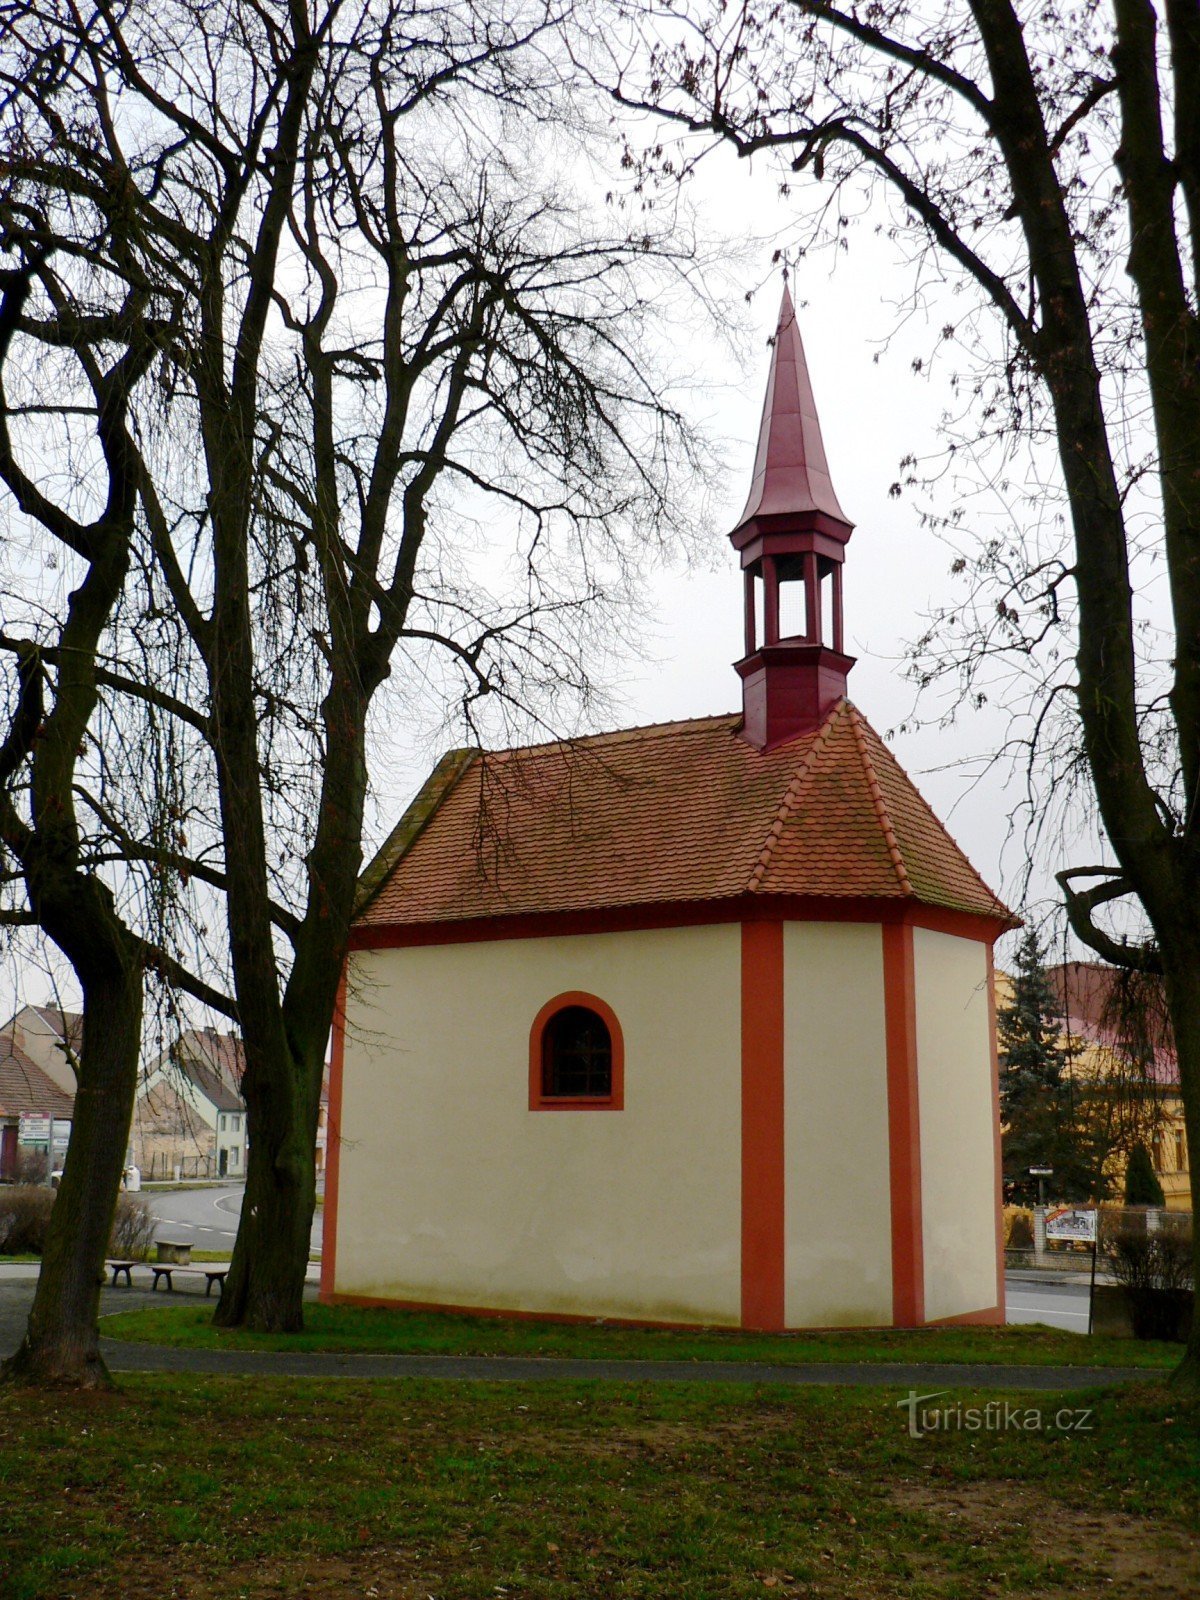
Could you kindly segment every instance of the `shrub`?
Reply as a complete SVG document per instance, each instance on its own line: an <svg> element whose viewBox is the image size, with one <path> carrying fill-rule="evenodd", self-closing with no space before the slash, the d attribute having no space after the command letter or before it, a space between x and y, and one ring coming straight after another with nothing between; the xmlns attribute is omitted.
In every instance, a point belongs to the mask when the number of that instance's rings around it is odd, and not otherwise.
<svg viewBox="0 0 1200 1600"><path fill-rule="evenodd" d="M1104 1240L1105 1253L1112 1276L1124 1291L1134 1335L1141 1339L1181 1340L1186 1338L1194 1301L1192 1286L1192 1252L1190 1218L1166 1214L1154 1232L1121 1221Z"/></svg>
<svg viewBox="0 0 1200 1600"><path fill-rule="evenodd" d="M48 1156L45 1151L37 1148L18 1147L13 1177L17 1185L37 1185L45 1183L49 1170Z"/></svg>
<svg viewBox="0 0 1200 1600"><path fill-rule="evenodd" d="M121 1193L118 1198L109 1247L110 1255L124 1259L144 1259L149 1255L154 1236L156 1223L146 1199L137 1194Z"/></svg>
<svg viewBox="0 0 1200 1600"><path fill-rule="evenodd" d="M1016 1250L1031 1250L1034 1245L1034 1238L1031 1214L1024 1209L1017 1209L1011 1215L1006 1248Z"/></svg>
<svg viewBox="0 0 1200 1600"><path fill-rule="evenodd" d="M55 1197L54 1190L30 1185L18 1185L0 1189L0 1248L11 1254L41 1254Z"/></svg>
<svg viewBox="0 0 1200 1600"><path fill-rule="evenodd" d="M43 1187L21 1185L0 1188L0 1249L9 1254L42 1254L51 1212L56 1198L56 1191ZM110 1254L127 1259L144 1259L149 1255L156 1225L148 1203L142 1196L119 1194L109 1246Z"/></svg>

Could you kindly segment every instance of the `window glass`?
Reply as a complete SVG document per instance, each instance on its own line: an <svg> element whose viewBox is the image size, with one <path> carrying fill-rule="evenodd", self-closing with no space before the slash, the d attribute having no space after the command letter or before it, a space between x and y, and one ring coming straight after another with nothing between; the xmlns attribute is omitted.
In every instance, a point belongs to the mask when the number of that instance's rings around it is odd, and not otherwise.
<svg viewBox="0 0 1200 1600"><path fill-rule="evenodd" d="M567 1099L608 1098L612 1093L612 1043L608 1027L600 1016L590 1009L579 1006L568 1006L554 1015L547 1024L543 1036L543 1071L542 1092L545 1097Z"/></svg>

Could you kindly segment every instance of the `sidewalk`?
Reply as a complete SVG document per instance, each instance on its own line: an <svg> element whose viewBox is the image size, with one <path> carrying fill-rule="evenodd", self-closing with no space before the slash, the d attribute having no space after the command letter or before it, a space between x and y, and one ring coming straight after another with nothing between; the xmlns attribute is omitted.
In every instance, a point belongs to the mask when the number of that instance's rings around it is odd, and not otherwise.
<svg viewBox="0 0 1200 1600"><path fill-rule="evenodd" d="M1006 1269L1005 1278L1007 1283L1016 1282L1030 1284L1060 1284L1077 1286L1086 1289L1090 1282L1090 1272L1066 1271L1051 1269ZM1116 1281L1104 1270L1098 1269L1095 1280L1097 1284L1108 1284Z"/></svg>

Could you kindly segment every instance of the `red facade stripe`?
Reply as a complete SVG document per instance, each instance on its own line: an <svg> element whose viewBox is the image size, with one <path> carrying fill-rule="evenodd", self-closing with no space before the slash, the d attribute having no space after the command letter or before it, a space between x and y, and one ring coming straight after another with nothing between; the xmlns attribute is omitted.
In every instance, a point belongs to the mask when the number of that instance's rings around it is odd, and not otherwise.
<svg viewBox="0 0 1200 1600"><path fill-rule="evenodd" d="M332 1034L330 1078L326 1139L325 1201L323 1210L320 1297L327 1303L333 1294L335 1281L338 1214L338 1200L346 1015L346 973L344 967L336 998Z"/></svg>
<svg viewBox="0 0 1200 1600"><path fill-rule="evenodd" d="M784 984L782 922L746 922L741 929L742 1169L741 1263L742 1326L767 1331L783 1329L785 1322Z"/></svg>
<svg viewBox="0 0 1200 1600"><path fill-rule="evenodd" d="M914 946L912 926L885 925L882 930L884 981L892 1245L893 1325L904 1327L920 1326L924 1321L924 1278L920 1135L917 1060Z"/></svg>
<svg viewBox="0 0 1200 1600"><path fill-rule="evenodd" d="M1003 1165L1000 1108L998 1046L996 1012L994 950L989 946L987 952L987 985L988 1029L991 1063L993 1134L995 1174L996 1256L996 1319L1001 1325L1006 1321L1003 1195Z"/></svg>

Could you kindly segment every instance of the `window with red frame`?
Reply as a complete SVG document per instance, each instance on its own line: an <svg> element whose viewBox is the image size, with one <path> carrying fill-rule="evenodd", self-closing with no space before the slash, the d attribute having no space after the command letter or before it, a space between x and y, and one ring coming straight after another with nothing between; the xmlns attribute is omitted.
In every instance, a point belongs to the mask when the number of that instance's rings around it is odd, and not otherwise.
<svg viewBox="0 0 1200 1600"><path fill-rule="evenodd" d="M581 1005L568 1005L559 1010L547 1021L542 1034L542 1074L541 1091L543 1100L610 1100L613 1092L613 1049L611 1033L604 1019L594 1011Z"/></svg>

